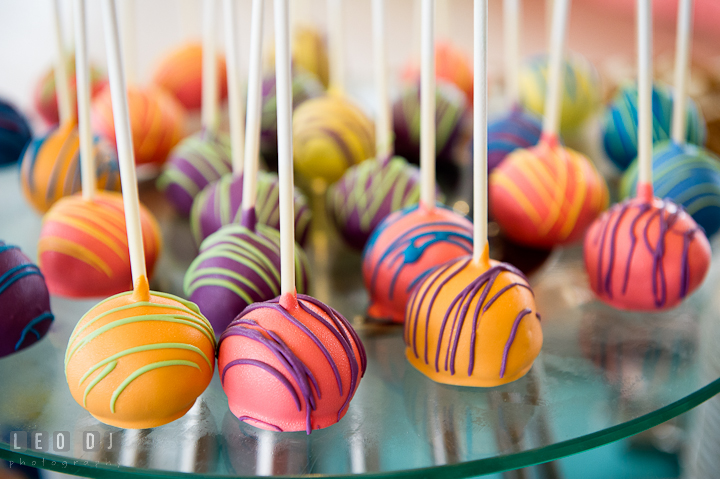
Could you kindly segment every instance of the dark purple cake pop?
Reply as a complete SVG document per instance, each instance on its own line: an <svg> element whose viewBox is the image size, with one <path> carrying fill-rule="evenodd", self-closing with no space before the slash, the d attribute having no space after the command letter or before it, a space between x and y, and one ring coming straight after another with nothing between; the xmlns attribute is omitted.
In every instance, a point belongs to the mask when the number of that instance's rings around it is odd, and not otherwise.
<svg viewBox="0 0 720 479"><path fill-rule="evenodd" d="M30 346L41 339L48 331L54 318L50 310L49 294L43 277L39 269L18 247L7 245L0 240L0 358Z"/></svg>

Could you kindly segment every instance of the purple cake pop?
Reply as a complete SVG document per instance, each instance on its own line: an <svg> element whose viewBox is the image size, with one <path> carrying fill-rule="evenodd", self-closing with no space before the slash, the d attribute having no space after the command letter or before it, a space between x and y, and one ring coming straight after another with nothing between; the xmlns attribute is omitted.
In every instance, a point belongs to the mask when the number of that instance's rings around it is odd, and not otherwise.
<svg viewBox="0 0 720 479"><path fill-rule="evenodd" d="M171 151L163 171L157 182L158 189L163 191L168 199L182 216L187 217L190 213L194 198L209 184L216 181L231 171L230 145L228 136L223 133L214 133L204 130L184 139Z"/></svg>
<svg viewBox="0 0 720 479"><path fill-rule="evenodd" d="M207 237L218 230L225 224L241 224L242 207L243 176L229 174L224 176L218 181L207 186L195 199L190 216L191 226L194 239L198 245ZM257 178L257 193L255 209L257 223L279 229L279 194L277 174L259 171ZM309 230L312 214L305 197L299 190L295 188L294 203L296 237L299 244L304 245Z"/></svg>
<svg viewBox="0 0 720 479"><path fill-rule="evenodd" d="M39 269L18 247L7 245L0 240L0 358L30 346L41 339L48 331L54 318L50 310L49 294L43 277Z"/></svg>
<svg viewBox="0 0 720 479"><path fill-rule="evenodd" d="M542 127L540 119L528 112L518 105L512 108L508 114L494 120L488 126L487 146L488 150L487 162L489 172L497 166L513 151L519 148L529 148L537 144L540 138Z"/></svg>
<svg viewBox="0 0 720 479"><path fill-rule="evenodd" d="M199 255L190 266L184 277L184 289L186 297L195 303L210 322L218 335L223 332L230 322L250 304L270 300L280 294L280 236L277 230L258 223L253 229L237 224L230 224L222 227L202 242ZM308 261L302 249L296 244L295 256L296 264L296 286L299 293L307 292L308 276Z"/></svg>
<svg viewBox="0 0 720 479"><path fill-rule="evenodd" d="M438 164L445 162L452 161L454 150L458 142L463 136L463 131L467 123L468 113L468 105L465 95L456 87L450 83L438 81L436 92L436 113L435 117L436 131L436 157ZM420 152L420 84L416 83L404 87L399 98L395 102L392 109L393 119L393 128L395 137L394 146L394 153L405 158L411 163L419 164Z"/></svg>
<svg viewBox="0 0 720 479"><path fill-rule="evenodd" d="M348 169L341 178L328 189L327 198L327 209L335 225L347 243L355 249L362 250L371 234L380 222L391 213L411 205L418 203L420 195L418 167L408 164L401 156L380 160L372 160L364 161Z"/></svg>

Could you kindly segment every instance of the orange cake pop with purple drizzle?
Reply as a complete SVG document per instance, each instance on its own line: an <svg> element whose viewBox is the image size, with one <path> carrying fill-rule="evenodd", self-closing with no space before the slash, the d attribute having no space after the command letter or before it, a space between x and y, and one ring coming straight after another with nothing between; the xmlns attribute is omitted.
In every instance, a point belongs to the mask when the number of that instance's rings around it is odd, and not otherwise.
<svg viewBox="0 0 720 479"><path fill-rule="evenodd" d="M490 260L487 229L487 45L487 4L479 0L475 0L475 77L474 139L478 147L473 153L473 202L474 214L472 255L457 258L438 267L423 278L413 292L406 309L404 331L407 358L414 367L434 381L447 384L476 387L493 387L517 380L529 371L542 346L543 337L534 297L527 278L515 267L509 264ZM422 10L425 15L432 11L432 7Z"/></svg>

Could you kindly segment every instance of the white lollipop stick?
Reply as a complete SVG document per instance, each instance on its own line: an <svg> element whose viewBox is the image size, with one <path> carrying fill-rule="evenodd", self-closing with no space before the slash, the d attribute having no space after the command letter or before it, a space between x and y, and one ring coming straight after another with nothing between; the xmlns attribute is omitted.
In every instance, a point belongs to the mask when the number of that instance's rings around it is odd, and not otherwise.
<svg viewBox="0 0 720 479"><path fill-rule="evenodd" d="M257 193L257 174L259 158L259 148L261 129L262 89L262 63L264 0L253 0L252 6L250 56L249 77L247 105L246 141L245 150L245 162L243 184L242 209L248 211L255 206Z"/></svg>
<svg viewBox="0 0 720 479"><path fill-rule="evenodd" d="M275 57L276 69L276 81L278 144L279 207L280 211L281 294L295 294L295 268L294 247L295 243L293 191L294 187L292 156L292 95L290 69L290 52L288 6L288 0L274 0L274 16L276 53Z"/></svg>
<svg viewBox="0 0 720 479"><path fill-rule="evenodd" d="M201 114L201 121L202 127L210 132L216 132L218 121L218 96L217 73L217 66L215 34L216 24L216 4L215 0L204 0L203 19L202 69Z"/></svg>
<svg viewBox="0 0 720 479"><path fill-rule="evenodd" d="M682 145L686 143L686 117L687 87L690 75L689 66L689 62L691 46L692 24L693 0L679 0L678 15L675 62L674 81L674 96L673 107L672 128L671 132L673 141L677 144Z"/></svg>
<svg viewBox="0 0 720 479"><path fill-rule="evenodd" d="M557 136L560 124L560 116L564 77L563 70L563 57L565 36L569 9L569 0L553 0L553 18L549 56L548 76L543 127L543 136Z"/></svg>
<svg viewBox="0 0 720 479"><path fill-rule="evenodd" d="M136 286L140 277L147 277L140 216L140 208L133 146L130 125L126 84L124 76L116 10L114 0L102 0L102 9L108 64L108 74L110 86L122 189L133 283Z"/></svg>
<svg viewBox="0 0 720 479"><path fill-rule="evenodd" d="M343 92L345 87L345 75L343 51L344 40L343 29L343 9L342 0L327 0L327 10L329 62L329 88L335 91Z"/></svg>
<svg viewBox="0 0 720 479"><path fill-rule="evenodd" d="M372 0L373 34L374 72L375 77L376 93L376 104L377 114L375 126L376 132L376 143L377 157L383 159L390 155L392 151L392 144L390 115L390 106L388 98L387 71L386 63L385 40L384 0Z"/></svg>
<svg viewBox="0 0 720 479"><path fill-rule="evenodd" d="M136 13L135 4L135 0L120 0L120 20L122 48L125 74L126 81L130 84L137 83L137 52L135 19Z"/></svg>
<svg viewBox="0 0 720 479"><path fill-rule="evenodd" d="M95 197L96 183L95 161L93 149L93 139L90 121L90 104L91 100L90 87L90 77L87 50L87 38L85 0L73 0L75 23L74 21L76 50L75 56L78 111L78 124L80 145L80 156L82 196L86 201L91 201Z"/></svg>
<svg viewBox="0 0 720 479"><path fill-rule="evenodd" d="M488 240L487 234L487 136L487 0L474 0L474 97L473 126L474 130L473 167L473 207L474 211L473 232L474 237L473 250L473 260L477 262L481 259L486 248Z"/></svg>
<svg viewBox="0 0 720 479"><path fill-rule="evenodd" d="M241 86L241 75L238 54L238 41L236 33L236 24L237 16L235 0L224 0L224 23L227 63L228 98L229 110L232 169L235 175L243 171L243 154L245 138L245 123L243 115L243 105L244 101Z"/></svg>
<svg viewBox="0 0 720 479"><path fill-rule="evenodd" d="M503 0L503 29L505 84L505 96L508 109L519 101L519 67L521 59L520 54L520 46L521 0Z"/></svg>
<svg viewBox="0 0 720 479"><path fill-rule="evenodd" d="M652 12L651 0L638 0L637 4L638 46L638 165L639 169L638 184L643 185L652 185L652 87L652 32L651 28Z"/></svg>
<svg viewBox="0 0 720 479"><path fill-rule="evenodd" d="M70 98L71 97L66 66L66 59L60 14L60 0L51 0L51 4L53 12L55 43L54 75L59 117L60 123L64 123L71 120L74 116Z"/></svg>
<svg viewBox="0 0 720 479"><path fill-rule="evenodd" d="M434 40L434 16L435 4L434 0L422 0L421 25L421 129L420 151L421 187L421 203L428 208L435 208L435 203L435 108L436 92L435 69Z"/></svg>

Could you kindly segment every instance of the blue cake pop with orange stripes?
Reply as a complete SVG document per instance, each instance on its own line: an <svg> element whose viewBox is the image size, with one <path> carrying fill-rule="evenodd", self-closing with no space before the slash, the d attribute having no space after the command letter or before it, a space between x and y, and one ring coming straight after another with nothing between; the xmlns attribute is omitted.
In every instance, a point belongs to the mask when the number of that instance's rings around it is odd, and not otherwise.
<svg viewBox="0 0 720 479"><path fill-rule="evenodd" d="M7 245L0 240L0 309L3 313L0 317L0 358L30 346L46 335L54 318L50 308L49 295L44 278L38 267L16 246Z"/></svg>

